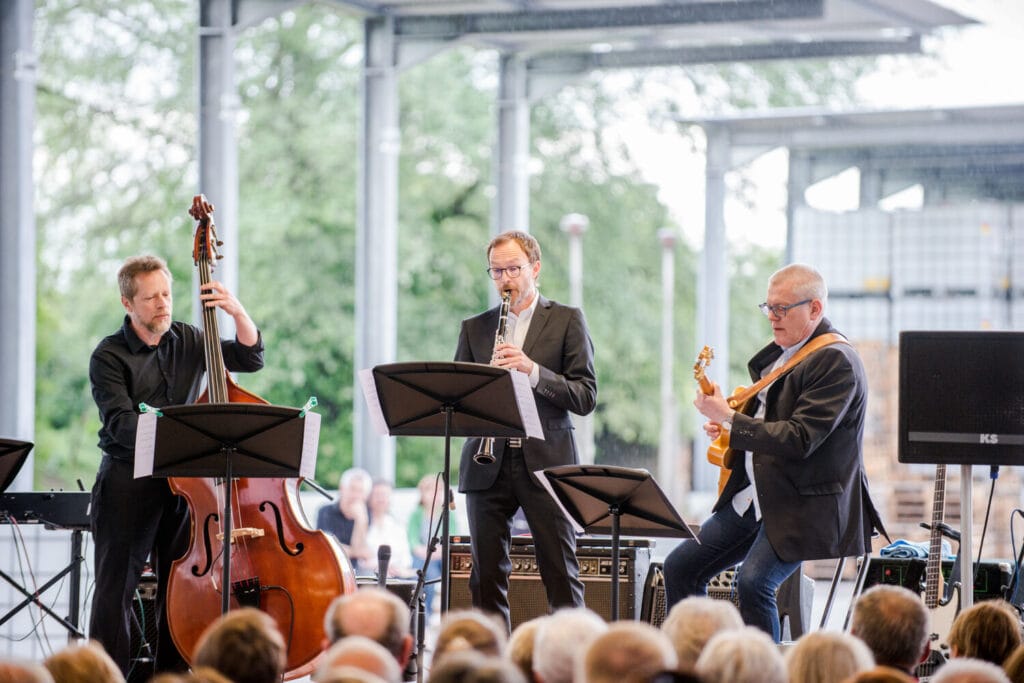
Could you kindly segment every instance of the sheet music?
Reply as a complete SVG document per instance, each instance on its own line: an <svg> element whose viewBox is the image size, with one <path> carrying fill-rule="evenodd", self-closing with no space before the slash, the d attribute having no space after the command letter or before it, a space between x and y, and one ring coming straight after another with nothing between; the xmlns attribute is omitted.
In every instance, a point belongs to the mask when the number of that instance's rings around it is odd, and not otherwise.
<svg viewBox="0 0 1024 683"><path fill-rule="evenodd" d="M584 533L584 528L580 526L574 518L564 507L561 501L551 485L543 469L532 472L541 485L556 503L561 510L566 519L569 520L576 534L580 534Z"/></svg>
<svg viewBox="0 0 1024 683"><path fill-rule="evenodd" d="M315 480L315 474L321 419L320 413L307 412L304 417L304 429L302 453L299 472L300 476L307 479Z"/></svg>
<svg viewBox="0 0 1024 683"><path fill-rule="evenodd" d="M148 412L140 415L138 419L136 438L134 464L134 479L152 475L157 426L157 417L155 413Z"/></svg>
<svg viewBox="0 0 1024 683"><path fill-rule="evenodd" d="M527 438L545 439L529 380L529 376L525 373L516 371L510 371L517 405Z"/></svg>
<svg viewBox="0 0 1024 683"><path fill-rule="evenodd" d="M376 430L379 435L390 435L382 410L372 369L363 369L358 372L360 382L373 424Z"/></svg>

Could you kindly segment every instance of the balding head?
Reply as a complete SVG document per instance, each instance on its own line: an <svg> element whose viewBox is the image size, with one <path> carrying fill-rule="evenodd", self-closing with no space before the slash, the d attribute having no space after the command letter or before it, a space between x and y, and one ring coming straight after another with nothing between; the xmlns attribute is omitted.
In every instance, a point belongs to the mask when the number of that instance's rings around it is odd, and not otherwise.
<svg viewBox="0 0 1024 683"><path fill-rule="evenodd" d="M340 667L354 667L379 677L388 683L401 683L402 671L392 654L374 640L361 636L348 636L333 644L327 651L313 678L317 682L328 679L332 671Z"/></svg>
<svg viewBox="0 0 1024 683"><path fill-rule="evenodd" d="M389 591L376 587L369 587L341 596L333 601L325 616L325 633L330 645L345 637L355 635L367 637L385 647L404 668L411 652L412 640L410 632L410 611L403 601Z"/></svg>

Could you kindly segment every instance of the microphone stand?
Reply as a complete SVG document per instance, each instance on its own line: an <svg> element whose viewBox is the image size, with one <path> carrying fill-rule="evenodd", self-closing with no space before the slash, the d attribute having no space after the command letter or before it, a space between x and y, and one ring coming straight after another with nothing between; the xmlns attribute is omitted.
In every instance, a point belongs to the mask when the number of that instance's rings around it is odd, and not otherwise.
<svg viewBox="0 0 1024 683"><path fill-rule="evenodd" d="M439 535L442 523L449 517L441 513L426 548L422 567L417 570L417 581L409 602L409 607L412 613L410 626L414 633L414 639L415 647L406 669L406 681L414 675L417 683L422 683L424 670L421 659L425 646L426 614L425 586L428 582L425 574L440 541ZM436 583L441 579L430 579L429 583ZM433 505L430 516L433 517Z"/></svg>

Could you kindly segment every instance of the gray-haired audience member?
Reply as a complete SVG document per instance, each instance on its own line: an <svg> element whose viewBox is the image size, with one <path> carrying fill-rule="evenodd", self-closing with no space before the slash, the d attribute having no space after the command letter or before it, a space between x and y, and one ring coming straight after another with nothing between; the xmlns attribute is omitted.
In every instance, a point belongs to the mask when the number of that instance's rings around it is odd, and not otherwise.
<svg viewBox="0 0 1024 683"><path fill-rule="evenodd" d="M364 636L353 635L339 640L331 646L313 676L313 680L318 683L329 679L334 669L345 666L349 666L364 670L381 678L388 683L401 683L402 670L393 655L380 644Z"/></svg>
<svg viewBox="0 0 1024 683"><path fill-rule="evenodd" d="M696 672L704 683L788 683L788 677L783 658L771 636L756 627L747 626L741 629L721 631L709 640L697 661Z"/></svg>
<svg viewBox="0 0 1024 683"><path fill-rule="evenodd" d="M365 670L349 665L341 665L327 670L321 677L317 679L317 683L386 683L386 681L380 677Z"/></svg>
<svg viewBox="0 0 1024 683"><path fill-rule="evenodd" d="M537 683L572 683L573 679L575 662L593 640L608 630L608 624L593 611L587 608L563 608L556 611L540 623L535 634L533 648L533 669Z"/></svg>
<svg viewBox="0 0 1024 683"><path fill-rule="evenodd" d="M838 683L874 666L874 660L870 650L864 642L849 633L830 631L814 631L804 635L785 653L785 661L789 677L789 683Z"/></svg>
<svg viewBox="0 0 1024 683"><path fill-rule="evenodd" d="M880 584L872 587L857 598L854 604L850 632L862 640L872 652L877 664L893 667L912 675L929 649L929 614L920 596L909 589L900 586Z"/></svg>
<svg viewBox="0 0 1024 683"><path fill-rule="evenodd" d="M475 609L449 610L441 620L433 657L435 662L441 659L449 652L471 649L492 656L503 656L507 641L507 635L503 625L496 618Z"/></svg>
<svg viewBox="0 0 1024 683"><path fill-rule="evenodd" d="M951 659L940 666L930 679L930 683L1009 683L1009 680L1002 668L990 662L977 659L964 657Z"/></svg>
<svg viewBox="0 0 1024 683"><path fill-rule="evenodd" d="M732 602L725 600L718 600L705 596L690 596L675 604L671 609L660 627L672 643L678 658L678 668L682 671L692 670L704 646L711 637L722 630L743 628L744 624L738 610Z"/></svg>
<svg viewBox="0 0 1024 683"><path fill-rule="evenodd" d="M658 673L676 670L678 660L671 643L663 632L645 622L619 621L610 625L607 631L592 641L582 657L576 660L575 683L648 683Z"/></svg>
<svg viewBox="0 0 1024 683"><path fill-rule="evenodd" d="M54 683L51 674L42 666L31 662L12 660L0 660L0 683Z"/></svg>
<svg viewBox="0 0 1024 683"><path fill-rule="evenodd" d="M512 632L507 645L506 654L509 660L519 668L529 683L535 681L534 672L534 652L536 635L540 625L544 620L548 619L550 615L542 615L520 623Z"/></svg>
<svg viewBox="0 0 1024 683"><path fill-rule="evenodd" d="M413 639L410 633L410 610L402 600L387 590L376 587L369 587L338 597L332 602L325 616L325 633L330 645L350 635L364 636L384 646L394 657L401 667L405 667L411 654Z"/></svg>

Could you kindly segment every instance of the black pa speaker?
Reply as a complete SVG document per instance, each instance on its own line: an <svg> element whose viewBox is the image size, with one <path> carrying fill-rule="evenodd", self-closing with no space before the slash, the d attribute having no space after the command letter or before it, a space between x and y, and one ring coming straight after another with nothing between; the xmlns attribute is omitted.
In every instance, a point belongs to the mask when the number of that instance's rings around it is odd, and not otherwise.
<svg viewBox="0 0 1024 683"><path fill-rule="evenodd" d="M511 611L511 625L513 629L523 622L549 613L546 591L541 580L531 537L513 537L510 551L511 569L508 595ZM612 559L611 539L579 538L577 542L577 555L586 606L607 620L611 619ZM644 581L650 565L650 541L629 539L620 541L618 614L620 620L630 620L638 618L642 610ZM469 537L457 536L451 539L450 552L451 562L450 609L468 608L472 606L469 577L472 566Z"/></svg>

